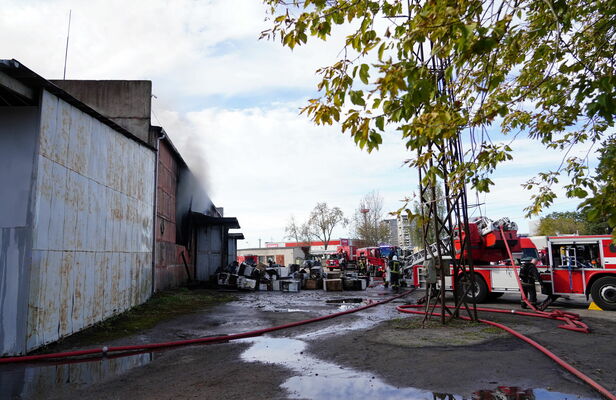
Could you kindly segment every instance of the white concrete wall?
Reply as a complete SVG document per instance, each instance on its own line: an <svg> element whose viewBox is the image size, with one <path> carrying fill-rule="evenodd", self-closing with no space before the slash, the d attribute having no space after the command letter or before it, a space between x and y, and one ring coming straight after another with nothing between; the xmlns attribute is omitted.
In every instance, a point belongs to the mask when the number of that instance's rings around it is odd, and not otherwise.
<svg viewBox="0 0 616 400"><path fill-rule="evenodd" d="M153 203L155 152L126 137L44 90L41 105L40 150L38 155L33 228L33 246L28 319L27 351L71 334L147 300L151 292L152 266Z"/></svg>
<svg viewBox="0 0 616 400"><path fill-rule="evenodd" d="M287 266L296 262L296 259L299 258L303 260L305 256L301 248L295 247L281 247L277 248L266 248L244 249L237 249L237 256L254 255L265 258L263 260L265 264L270 257L275 261L277 256L281 255L284 256L284 265Z"/></svg>

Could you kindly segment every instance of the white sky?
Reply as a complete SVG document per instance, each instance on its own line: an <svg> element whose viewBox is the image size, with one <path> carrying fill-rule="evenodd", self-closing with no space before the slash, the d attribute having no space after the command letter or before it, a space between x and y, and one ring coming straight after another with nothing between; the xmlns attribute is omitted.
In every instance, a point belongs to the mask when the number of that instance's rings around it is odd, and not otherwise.
<svg viewBox="0 0 616 400"><path fill-rule="evenodd" d="M348 135L341 135L339 127L316 127L297 111L313 95L319 78L313 72L335 59L341 49L340 40L327 42L317 40L292 52L277 42L258 41L259 33L266 27L264 7L259 0L133 0L129 1L109 0L74 1L68 0L3 0L0 9L0 58L15 58L45 78L62 78L68 14L72 9L72 21L67 73L67 79L145 79L153 81L153 124L162 125L193 169L208 179L206 183L215 205L225 207L225 215L238 217L246 239L239 247L256 247L259 241L284 241L284 226L292 214L303 220L318 201L325 201L331 206L340 206L349 218L364 194L377 189L384 198L386 211L394 211L402 204L398 201L416 189L417 172L400 165L409 156L395 131L385 136L382 150L368 154L357 149ZM527 139L514 144L515 160L504 166L493 179L497 183L491 193L478 196L488 217L495 219L506 215L519 224L521 232L529 229L522 210L531 200L519 185L541 170L556 169L561 161L561 153L546 151ZM574 209L579 201L560 197L550 211ZM334 233L338 236L349 236L348 229L342 227ZM476 203L475 193L469 193L469 203Z"/></svg>

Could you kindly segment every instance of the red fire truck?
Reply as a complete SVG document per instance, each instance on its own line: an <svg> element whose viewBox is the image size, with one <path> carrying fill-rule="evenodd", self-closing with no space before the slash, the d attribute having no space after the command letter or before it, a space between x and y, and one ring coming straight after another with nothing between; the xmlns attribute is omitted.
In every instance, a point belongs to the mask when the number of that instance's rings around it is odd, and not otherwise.
<svg viewBox="0 0 616 400"><path fill-rule="evenodd" d="M242 256L237 256L237 260L240 264L243 262L250 264L257 265L259 260L257 255L244 255Z"/></svg>
<svg viewBox="0 0 616 400"><path fill-rule="evenodd" d="M474 289L475 299L479 302L498 297L506 293L519 293L519 288L514 269L508 255L507 246L515 259L536 258L540 260L537 266L542 276L544 293L559 296L584 295L588 301L589 297L604 310L616 310L616 248L609 235L522 237L517 237L517 227L514 223L504 224L488 220L484 221L470 221L470 232L471 256L474 262L475 279L476 283ZM425 267L416 264L413 268L413 280L415 285L420 287L425 285L422 277L426 275ZM454 246L459 250L464 234L454 238ZM454 283L451 276L446 276L446 288L451 290ZM467 282L468 277L461 277Z"/></svg>
<svg viewBox="0 0 616 400"><path fill-rule="evenodd" d="M329 254L327 256L326 262L326 266L331 267L339 267L344 264L347 267L353 267L356 263L356 255L357 247L352 245L338 245L335 253Z"/></svg>
<svg viewBox="0 0 616 400"><path fill-rule="evenodd" d="M396 246L381 246L377 247L370 247L360 248L356 250L356 259L365 258L368 270L371 274L380 276L385 272L387 265L387 260L392 253L396 255L400 256L400 248Z"/></svg>

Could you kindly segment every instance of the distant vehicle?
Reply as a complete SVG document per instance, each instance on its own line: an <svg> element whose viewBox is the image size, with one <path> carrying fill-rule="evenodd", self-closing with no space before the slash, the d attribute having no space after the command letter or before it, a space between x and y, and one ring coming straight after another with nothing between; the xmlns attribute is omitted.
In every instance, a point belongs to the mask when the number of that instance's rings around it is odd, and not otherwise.
<svg viewBox="0 0 616 400"><path fill-rule="evenodd" d="M243 262L250 265L257 265L259 261L257 255L244 255L242 256L237 256L237 260L240 264Z"/></svg>
<svg viewBox="0 0 616 400"><path fill-rule="evenodd" d="M328 255L327 259L326 266L331 267L338 267L348 269L352 269L356 268L357 260L356 254L357 246L351 245L340 245L336 247L336 252Z"/></svg>
<svg viewBox="0 0 616 400"><path fill-rule="evenodd" d="M366 260L366 264L368 268L369 273L374 276L382 276L386 270L389 257L394 254L400 256L401 252L400 248L396 246L381 246L377 247L368 247L356 249L355 256L358 261L361 257Z"/></svg>

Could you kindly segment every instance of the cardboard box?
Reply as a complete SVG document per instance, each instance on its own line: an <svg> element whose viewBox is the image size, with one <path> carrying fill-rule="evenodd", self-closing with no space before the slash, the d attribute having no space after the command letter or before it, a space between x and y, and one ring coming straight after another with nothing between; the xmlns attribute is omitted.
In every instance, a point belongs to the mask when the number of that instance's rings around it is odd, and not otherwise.
<svg viewBox="0 0 616 400"><path fill-rule="evenodd" d="M366 288L366 280L364 279L345 279L343 282L343 286L344 290L357 291L365 290Z"/></svg>
<svg viewBox="0 0 616 400"><path fill-rule="evenodd" d="M316 290L318 286L318 280L314 279L306 279L308 280L304 280L304 284L303 289L310 290Z"/></svg>
<svg viewBox="0 0 616 400"><path fill-rule="evenodd" d="M281 286L281 290L284 292L299 292L300 288L300 281L296 280L283 280L285 281L280 281Z"/></svg>
<svg viewBox="0 0 616 400"><path fill-rule="evenodd" d="M325 291L342 291L343 288L341 279L324 279L323 282L323 287Z"/></svg>
<svg viewBox="0 0 616 400"><path fill-rule="evenodd" d="M341 275L340 271L337 271L333 272L326 272L325 274L325 278L328 279L341 279Z"/></svg>

